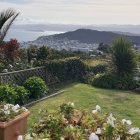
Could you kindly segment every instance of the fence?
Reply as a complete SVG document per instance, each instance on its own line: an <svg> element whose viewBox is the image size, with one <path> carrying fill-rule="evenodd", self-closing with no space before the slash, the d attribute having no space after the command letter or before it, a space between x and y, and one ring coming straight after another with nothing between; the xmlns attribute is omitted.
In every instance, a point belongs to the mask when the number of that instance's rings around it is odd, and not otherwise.
<svg viewBox="0 0 140 140"><path fill-rule="evenodd" d="M47 72L47 69L44 67L35 67L37 68L33 68L24 70L14 71L15 72L1 73L0 76L0 84L17 84L22 85L24 81L28 78L32 76L38 76L42 78L47 84L52 84L57 82L56 78L54 76Z"/></svg>

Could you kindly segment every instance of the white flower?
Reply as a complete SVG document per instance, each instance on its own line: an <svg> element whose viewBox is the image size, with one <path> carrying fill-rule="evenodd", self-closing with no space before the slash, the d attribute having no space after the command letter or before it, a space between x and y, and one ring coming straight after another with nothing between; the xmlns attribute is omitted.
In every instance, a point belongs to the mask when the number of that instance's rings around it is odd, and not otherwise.
<svg viewBox="0 0 140 140"><path fill-rule="evenodd" d="M116 119L113 117L112 112L109 117L107 119L107 124L112 125L110 126L115 127L115 124L114 123Z"/></svg>
<svg viewBox="0 0 140 140"><path fill-rule="evenodd" d="M126 123L127 125L131 125L132 124L131 120L127 120Z"/></svg>
<svg viewBox="0 0 140 140"><path fill-rule="evenodd" d="M71 106L74 107L74 103L71 103Z"/></svg>
<svg viewBox="0 0 140 140"><path fill-rule="evenodd" d="M12 110L17 113L19 110L17 110L15 106L11 108L13 109Z"/></svg>
<svg viewBox="0 0 140 140"><path fill-rule="evenodd" d="M72 129L74 128L72 125L68 126Z"/></svg>
<svg viewBox="0 0 140 140"><path fill-rule="evenodd" d="M13 111L17 113L18 111L19 113L20 106L18 104L12 107L12 109Z"/></svg>
<svg viewBox="0 0 140 140"><path fill-rule="evenodd" d="M65 140L62 136L60 139L61 140Z"/></svg>
<svg viewBox="0 0 140 140"><path fill-rule="evenodd" d="M27 134L25 137L26 140L32 140L33 139L30 134Z"/></svg>
<svg viewBox="0 0 140 140"><path fill-rule="evenodd" d="M129 120L123 119L122 121L122 125L123 124L131 125L132 124L131 120Z"/></svg>
<svg viewBox="0 0 140 140"><path fill-rule="evenodd" d="M91 133L89 139L90 140L99 140L99 138L95 133Z"/></svg>
<svg viewBox="0 0 140 140"><path fill-rule="evenodd" d="M24 107L20 108L25 111L27 111L29 110ZM40 111L40 113L41 113L41 112Z"/></svg>
<svg viewBox="0 0 140 140"><path fill-rule="evenodd" d="M20 106L18 104L14 106L16 109L16 110L20 108Z"/></svg>
<svg viewBox="0 0 140 140"><path fill-rule="evenodd" d="M126 123L126 119L122 119L122 124L125 124Z"/></svg>
<svg viewBox="0 0 140 140"><path fill-rule="evenodd" d="M101 111L101 107L98 105L96 105L96 109L99 113Z"/></svg>
<svg viewBox="0 0 140 140"><path fill-rule="evenodd" d="M8 110L9 108L10 107L6 104L5 106L4 104L4 110Z"/></svg>
<svg viewBox="0 0 140 140"><path fill-rule="evenodd" d="M74 107L74 103L70 102L68 102L68 105L72 106L73 107Z"/></svg>
<svg viewBox="0 0 140 140"><path fill-rule="evenodd" d="M21 135L19 135L17 140L23 140L23 136Z"/></svg>
<svg viewBox="0 0 140 140"><path fill-rule="evenodd" d="M140 129L138 128L131 128L129 131L130 134L133 135L140 132Z"/></svg>
<svg viewBox="0 0 140 140"><path fill-rule="evenodd" d="M11 111L7 110L3 112L6 114L4 115L9 115L11 113L9 112Z"/></svg>
<svg viewBox="0 0 140 140"><path fill-rule="evenodd" d="M97 114L97 110L92 110L92 114Z"/></svg>
<svg viewBox="0 0 140 140"><path fill-rule="evenodd" d="M97 134L101 134L101 129L99 128L98 127L95 133Z"/></svg>

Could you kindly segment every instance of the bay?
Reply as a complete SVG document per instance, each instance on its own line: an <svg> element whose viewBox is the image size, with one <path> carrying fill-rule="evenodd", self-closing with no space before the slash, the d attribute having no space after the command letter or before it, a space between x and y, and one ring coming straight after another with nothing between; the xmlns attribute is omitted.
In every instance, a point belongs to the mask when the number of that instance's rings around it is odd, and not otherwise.
<svg viewBox="0 0 140 140"><path fill-rule="evenodd" d="M42 36L46 36L56 34L62 33L64 32L52 31L35 31L29 30L15 29L10 29L7 34L5 38L5 41L7 41L11 39L16 39L20 42L33 41L37 39L38 37Z"/></svg>

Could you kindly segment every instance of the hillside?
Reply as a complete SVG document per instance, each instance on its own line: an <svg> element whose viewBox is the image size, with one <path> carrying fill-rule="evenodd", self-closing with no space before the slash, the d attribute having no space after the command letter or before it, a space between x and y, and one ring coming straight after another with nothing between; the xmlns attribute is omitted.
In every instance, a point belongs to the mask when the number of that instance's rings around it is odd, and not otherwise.
<svg viewBox="0 0 140 140"><path fill-rule="evenodd" d="M43 38L43 40L48 39L46 38L50 37L54 39L61 39L76 40L82 43L85 43L90 44L103 42L106 43L110 43L117 37L121 35L118 33L111 32L107 31L101 31L86 29L77 29L79 30L64 33L60 34L53 35L49 36L44 36L40 37L36 40L37 42ZM128 39L132 41L133 44L140 44L140 36L131 36L125 35Z"/></svg>

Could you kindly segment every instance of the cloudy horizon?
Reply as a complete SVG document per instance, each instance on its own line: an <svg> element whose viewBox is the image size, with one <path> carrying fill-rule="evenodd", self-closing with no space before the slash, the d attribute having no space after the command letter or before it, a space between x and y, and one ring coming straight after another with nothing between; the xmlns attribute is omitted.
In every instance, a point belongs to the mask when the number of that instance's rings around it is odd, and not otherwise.
<svg viewBox="0 0 140 140"><path fill-rule="evenodd" d="M21 12L17 19L15 23L16 24L45 24L49 23L56 24L70 24L89 25L95 25L101 24L99 25L116 24L122 25L125 24L129 25L127 24L139 25L140 23L140 1L138 0L120 0L116 1L108 0L0 0L1 10L5 9L9 7L14 8L17 12Z"/></svg>

